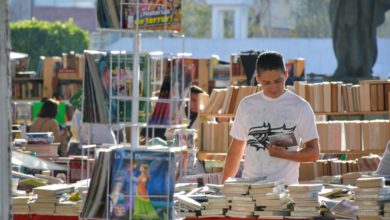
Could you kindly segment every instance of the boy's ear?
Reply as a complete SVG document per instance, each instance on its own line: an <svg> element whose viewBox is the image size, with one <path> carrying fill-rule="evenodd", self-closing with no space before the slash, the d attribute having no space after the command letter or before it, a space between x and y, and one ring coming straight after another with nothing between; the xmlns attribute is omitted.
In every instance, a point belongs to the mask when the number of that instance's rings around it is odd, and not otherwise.
<svg viewBox="0 0 390 220"><path fill-rule="evenodd" d="M256 74L255 78L257 83L260 84L260 78L258 74Z"/></svg>
<svg viewBox="0 0 390 220"><path fill-rule="evenodd" d="M285 71L284 75L285 79L287 79L289 75L288 76L288 71Z"/></svg>

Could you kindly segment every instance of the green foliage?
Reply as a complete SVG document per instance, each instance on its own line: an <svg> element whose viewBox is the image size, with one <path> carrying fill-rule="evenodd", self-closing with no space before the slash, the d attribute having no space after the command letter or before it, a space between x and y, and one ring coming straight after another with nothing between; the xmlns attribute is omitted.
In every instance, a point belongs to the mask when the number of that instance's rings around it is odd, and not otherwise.
<svg viewBox="0 0 390 220"><path fill-rule="evenodd" d="M77 53L81 53L88 48L89 40L88 32L80 28L74 24L72 19L70 19L64 23L58 22L60 21L49 23L51 22L36 20L34 17L33 19L10 23L11 35L11 42L13 51L26 53L30 55L30 62L29 69L33 70L37 68L37 63L40 56L61 56L62 53L72 51Z"/></svg>
<svg viewBox="0 0 390 220"><path fill-rule="evenodd" d="M186 37L197 38L207 38L211 37L211 7L203 0L182 0L182 31Z"/></svg>
<svg viewBox="0 0 390 220"><path fill-rule="evenodd" d="M330 0L299 0L298 6L299 6L293 15L295 17L296 25L295 30L292 31L291 35L295 37L312 38L326 38L331 37L331 26L329 16L329 8Z"/></svg>

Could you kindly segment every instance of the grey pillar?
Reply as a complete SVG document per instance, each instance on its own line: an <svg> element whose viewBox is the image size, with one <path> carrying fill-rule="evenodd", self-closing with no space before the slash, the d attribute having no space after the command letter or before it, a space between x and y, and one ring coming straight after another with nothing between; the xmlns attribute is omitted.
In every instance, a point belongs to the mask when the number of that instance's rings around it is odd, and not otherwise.
<svg viewBox="0 0 390 220"><path fill-rule="evenodd" d="M10 174L11 169L10 164L10 157L11 153L10 142L10 109L11 84L10 67L9 56L10 58L10 41L9 18L8 0L0 0L0 102L1 104L0 115L0 184L0 219L5 220L12 219L11 205Z"/></svg>

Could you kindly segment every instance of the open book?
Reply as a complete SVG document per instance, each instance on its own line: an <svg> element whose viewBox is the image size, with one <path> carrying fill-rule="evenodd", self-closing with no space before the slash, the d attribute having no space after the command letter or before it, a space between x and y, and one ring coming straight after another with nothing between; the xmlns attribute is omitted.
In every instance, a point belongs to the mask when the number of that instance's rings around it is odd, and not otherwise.
<svg viewBox="0 0 390 220"><path fill-rule="evenodd" d="M288 132L290 133L280 133L268 136L268 139L270 143L285 147L297 146L297 141L295 137L293 132Z"/></svg>

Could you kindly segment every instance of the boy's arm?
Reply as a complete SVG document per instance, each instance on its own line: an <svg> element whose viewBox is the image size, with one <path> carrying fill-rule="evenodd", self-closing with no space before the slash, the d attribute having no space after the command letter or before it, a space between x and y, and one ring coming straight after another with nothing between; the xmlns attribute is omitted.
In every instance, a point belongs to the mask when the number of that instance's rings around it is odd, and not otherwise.
<svg viewBox="0 0 390 220"><path fill-rule="evenodd" d="M224 183L227 178L235 176L239 168L240 162L243 156L245 147L245 141L238 140L233 138L232 143L228 151L227 156L225 160L225 165L223 174L222 183Z"/></svg>
<svg viewBox="0 0 390 220"><path fill-rule="evenodd" d="M314 139L304 143L304 147L301 150L297 151L288 151L283 147L275 145L272 144L268 145L268 148L270 156L281 158L298 162L313 162L317 160L319 156L319 146L318 139Z"/></svg>

